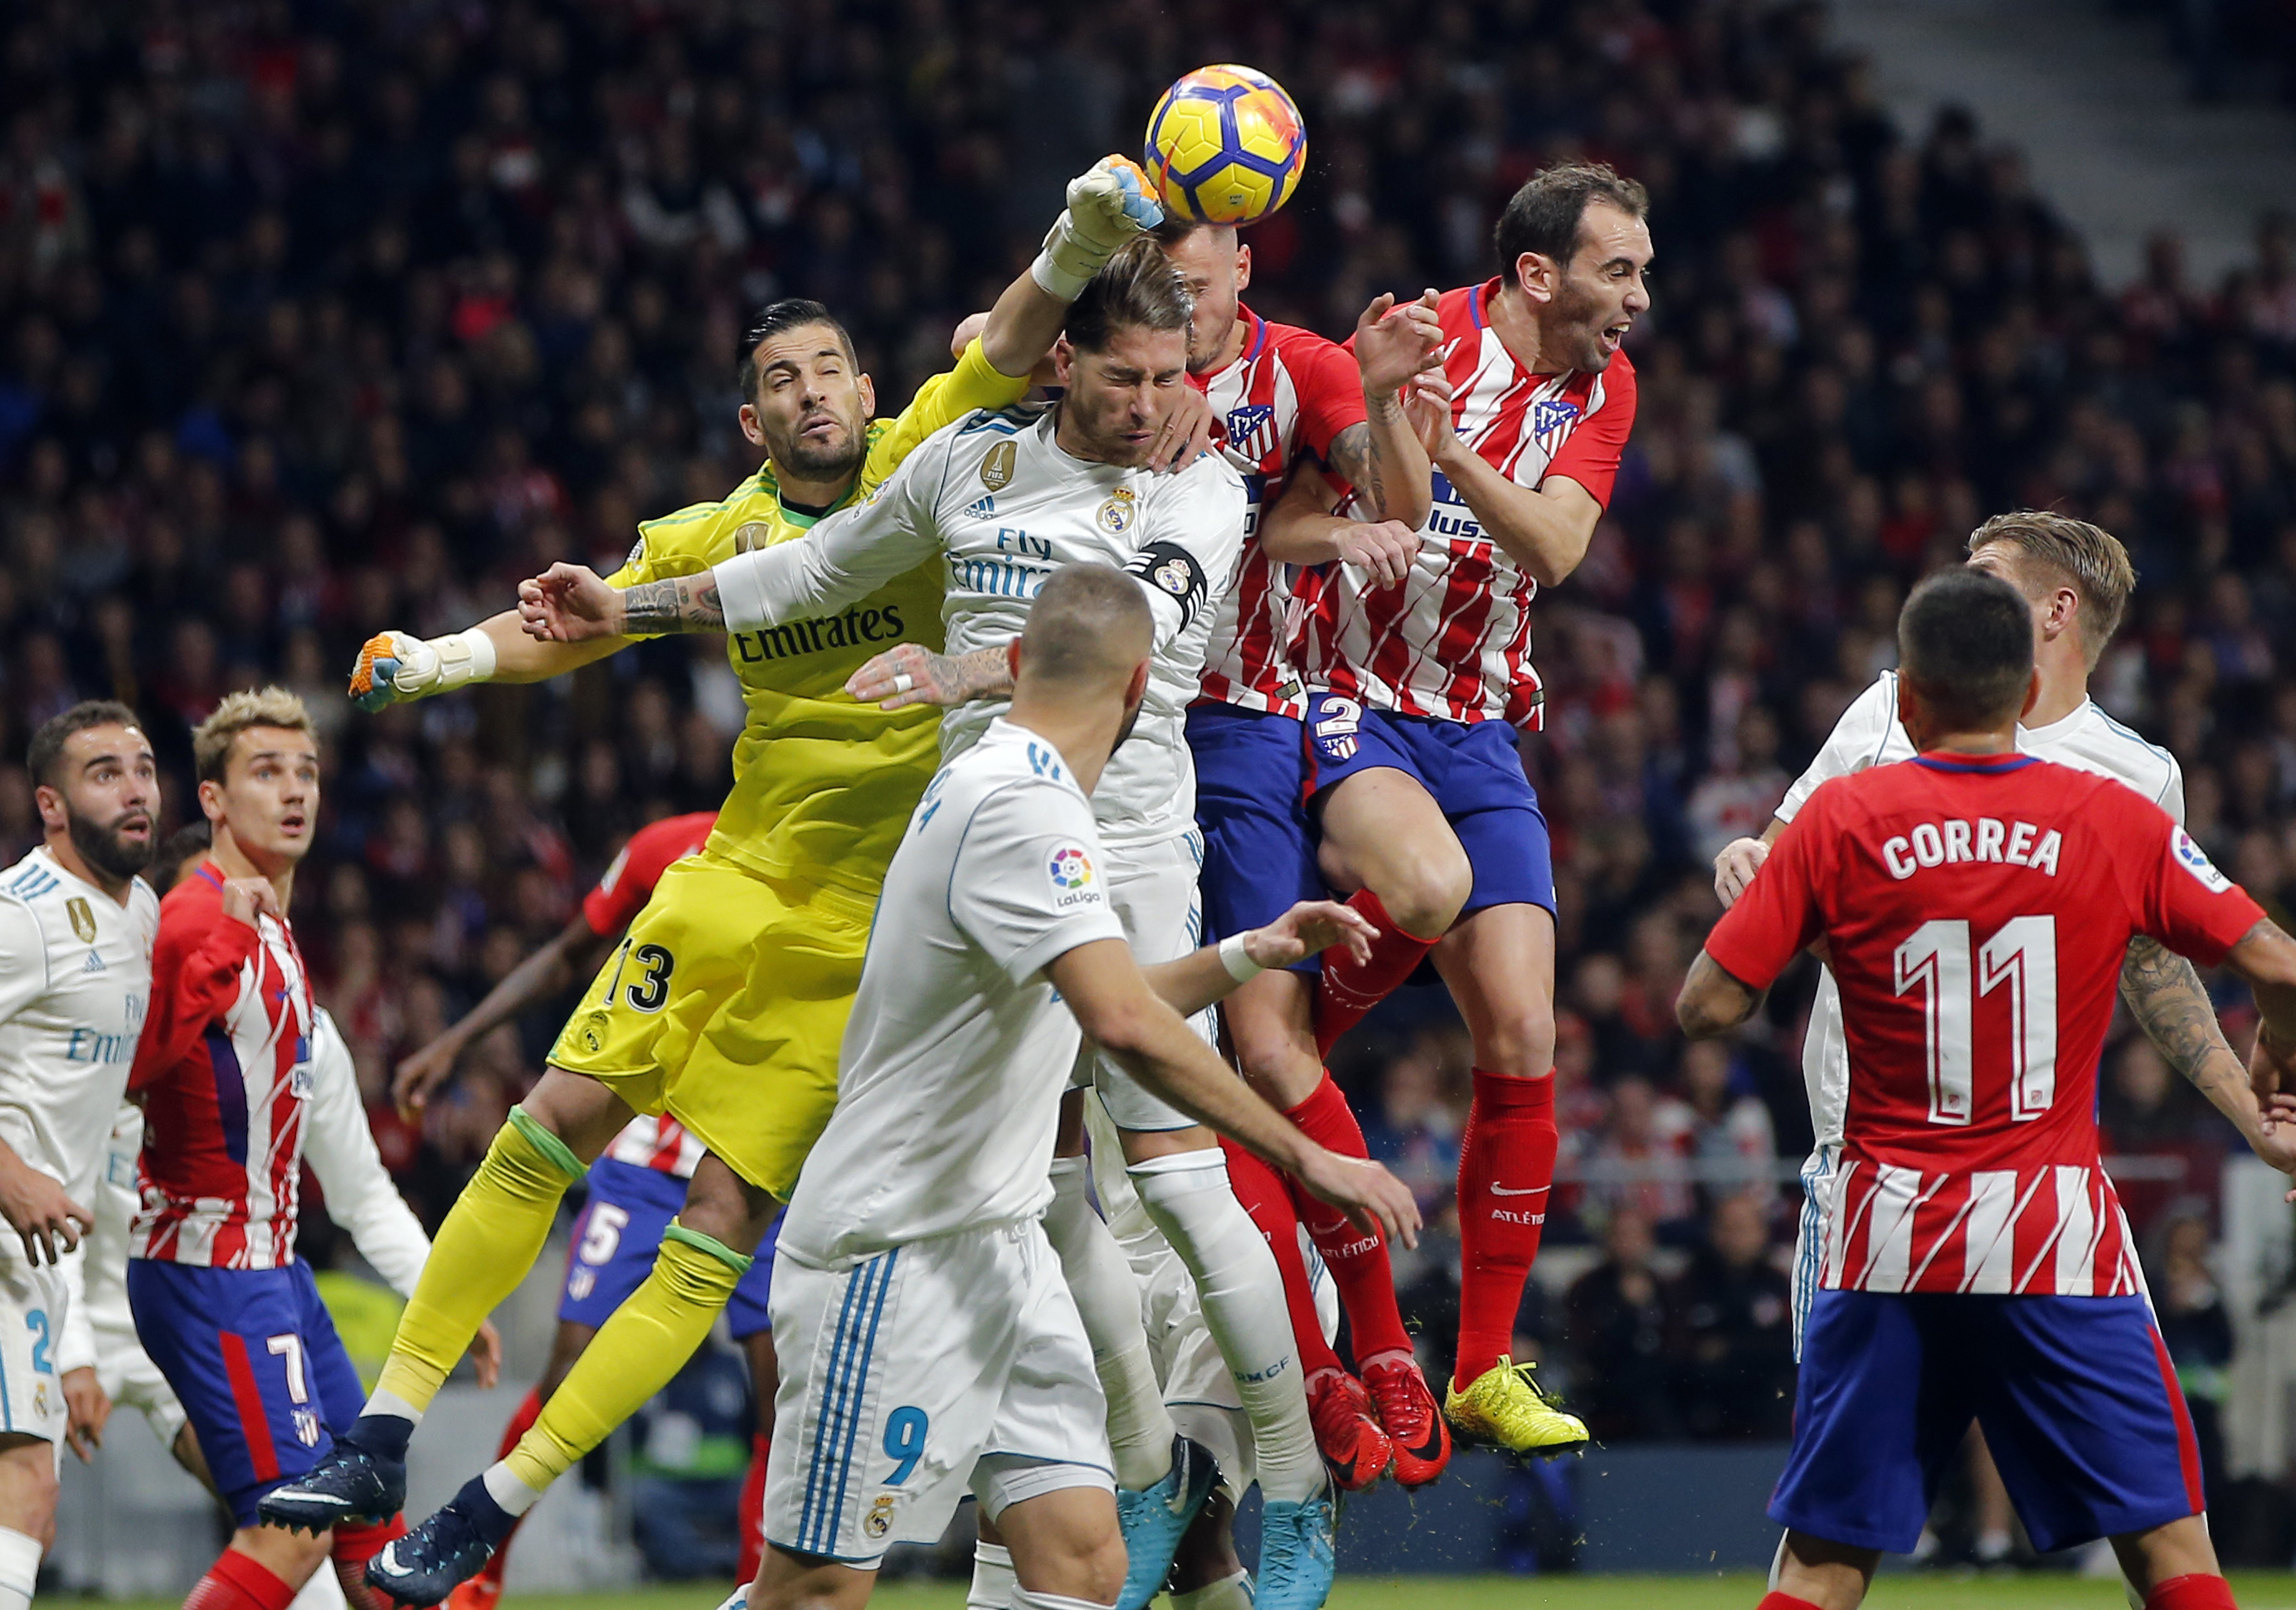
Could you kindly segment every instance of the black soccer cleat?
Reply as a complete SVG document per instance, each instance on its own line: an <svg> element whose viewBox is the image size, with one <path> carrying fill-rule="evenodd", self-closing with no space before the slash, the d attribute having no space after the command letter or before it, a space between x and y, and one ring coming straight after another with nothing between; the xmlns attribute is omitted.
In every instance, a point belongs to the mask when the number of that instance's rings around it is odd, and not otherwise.
<svg viewBox="0 0 2296 1610"><path fill-rule="evenodd" d="M272 1491L261 1499L258 1509L262 1521L294 1531L317 1533L343 1524L377 1524L398 1513L403 1505L406 1475L404 1459L381 1457L339 1438L327 1454L305 1475Z"/></svg>
<svg viewBox="0 0 2296 1610"><path fill-rule="evenodd" d="M365 1574L367 1584L403 1605L430 1606L446 1600L458 1586L480 1572L514 1522L487 1494L480 1480L473 1480L443 1507L405 1535L392 1540L369 1559Z"/></svg>

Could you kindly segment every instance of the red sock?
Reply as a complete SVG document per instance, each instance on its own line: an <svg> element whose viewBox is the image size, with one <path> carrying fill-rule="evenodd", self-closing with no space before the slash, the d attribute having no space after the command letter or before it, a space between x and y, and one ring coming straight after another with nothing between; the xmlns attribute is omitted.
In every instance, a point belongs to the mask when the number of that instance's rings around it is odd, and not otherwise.
<svg viewBox="0 0 2296 1610"><path fill-rule="evenodd" d="M1293 1179L1284 1179L1293 1209L1330 1269L1350 1323L1353 1351L1359 1364L1390 1352L1413 1351L1399 1313L1389 1252L1382 1236L1360 1230L1335 1210L1312 1197ZM1356 1158L1368 1157L1361 1129L1342 1092L1326 1071L1316 1093L1284 1114L1308 1137L1334 1153Z"/></svg>
<svg viewBox="0 0 2296 1610"><path fill-rule="evenodd" d="M1526 1279L1538 1251L1559 1143L1554 1115L1552 1074L1530 1080L1501 1075L1473 1070L1473 1099L1463 1139L1457 1195L1462 1248L1461 1319L1455 1384L1464 1387L1512 1351L1513 1329Z"/></svg>
<svg viewBox="0 0 2296 1610"><path fill-rule="evenodd" d="M1328 1056L1331 1046L1379 1002L1410 976L1436 942L1436 939L1423 939L1405 932L1390 915L1375 893L1365 888L1346 902L1381 931L1378 938L1371 941L1369 960L1357 965L1343 946L1324 951L1314 1010L1314 1031L1320 1056Z"/></svg>
<svg viewBox="0 0 2296 1610"><path fill-rule="evenodd" d="M770 1436L761 1431L754 1435L752 1454L741 1496L739 1519L740 1552L736 1583L745 1585L754 1581L761 1566L764 1544L762 1515Z"/></svg>
<svg viewBox="0 0 2296 1610"><path fill-rule="evenodd" d="M543 1401L537 1387L529 1391L519 1405L506 1425L498 1446L497 1459L506 1458L535 1423L542 1409ZM496 1548L474 1580L498 1592L504 1584L509 1545L517 1530L515 1524L512 1532Z"/></svg>
<svg viewBox="0 0 2296 1610"><path fill-rule="evenodd" d="M398 1610L395 1602L387 1595L366 1583L365 1570L371 1557L395 1539L405 1535L408 1529L402 1515L394 1515L387 1522L362 1524L340 1524L333 1529L331 1553L332 1564L350 1610Z"/></svg>
<svg viewBox="0 0 2296 1610"><path fill-rule="evenodd" d="M287 1610L298 1590L246 1554L226 1548L186 1597L183 1610Z"/></svg>
<svg viewBox="0 0 2296 1610"><path fill-rule="evenodd" d="M2145 1598L2145 1610L2235 1610L2235 1601L2226 1578L2218 1574L2194 1573L2168 1579L2157 1584Z"/></svg>
<svg viewBox="0 0 2296 1610"><path fill-rule="evenodd" d="M1271 1249L1282 1277L1287 1308L1305 1378L1312 1381L1322 1370L1344 1368L1325 1338L1299 1247L1297 1220L1283 1177L1263 1162L1225 1139L1222 1143L1233 1193L1252 1219Z"/></svg>
<svg viewBox="0 0 2296 1610"><path fill-rule="evenodd" d="M1756 1610L1819 1610L1814 1603L1777 1590L1771 1590L1759 1605Z"/></svg>

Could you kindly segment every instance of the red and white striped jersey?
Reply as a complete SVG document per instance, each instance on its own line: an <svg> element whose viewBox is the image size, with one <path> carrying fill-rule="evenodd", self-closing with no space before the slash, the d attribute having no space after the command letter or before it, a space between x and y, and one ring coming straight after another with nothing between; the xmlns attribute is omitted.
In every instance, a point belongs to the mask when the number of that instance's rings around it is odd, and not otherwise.
<svg viewBox="0 0 2296 1610"><path fill-rule="evenodd" d="M1802 805L1751 884L1706 941L1711 960L1743 985L1766 990L1799 950L1823 936L1841 994L1850 1077L1819 1279L1825 1289L2071 1295L2118 1295L2141 1287L2128 1227L2099 1157L2096 1071L2128 940L2144 932L2207 967L2216 965L2264 915L2164 812L2117 780L2015 753L1972 758L1936 752L1826 782Z"/></svg>
<svg viewBox="0 0 2296 1610"><path fill-rule="evenodd" d="M658 819L636 832L583 902L584 919L600 937L614 934L628 924L651 897L660 877L671 864L701 850L717 821L714 811ZM615 1161L690 1179L703 1153L704 1146L670 1115L639 1115L625 1127L610 1145L605 1154Z"/></svg>
<svg viewBox="0 0 2296 1610"><path fill-rule="evenodd" d="M223 872L210 859L180 882L162 901L152 958L152 999L131 1072L128 1088L144 1101L147 1129L141 1160L142 1203L131 1229L131 1256L201 1266L257 1269L283 1267L293 1260L306 1110L312 1094L315 1007L305 967L289 924L266 916L254 927L223 914Z"/></svg>
<svg viewBox="0 0 2296 1610"><path fill-rule="evenodd" d="M1216 374L1190 380L1205 393L1221 429L1224 453L1243 477L1250 504L1242 562L1213 620L1201 683L1203 697L1297 718L1305 715L1304 692L1291 649L1303 614L1321 572L1269 560L1254 539L1264 507L1280 495L1292 464L1303 451L1328 463L1333 438L1366 417L1358 369L1347 349L1308 330L1265 321L1247 308L1238 309L1248 329L1240 357Z"/></svg>
<svg viewBox="0 0 2296 1610"><path fill-rule="evenodd" d="M1310 680L1377 709L1464 722L1496 719L1534 731L1543 723L1543 692L1530 658L1529 607L1537 585L1487 534L1472 509L1439 469L1432 481L1433 505L1410 576L1399 586L1378 588L1344 565L1330 566L1308 620L1301 660ZM1606 506L1636 412L1634 366L1621 351L1603 371L1533 374L1517 361L1488 321L1498 279L1444 294L1440 301L1443 363L1453 390L1454 429L1482 459L1521 487L1535 489L1550 476L1566 476Z"/></svg>

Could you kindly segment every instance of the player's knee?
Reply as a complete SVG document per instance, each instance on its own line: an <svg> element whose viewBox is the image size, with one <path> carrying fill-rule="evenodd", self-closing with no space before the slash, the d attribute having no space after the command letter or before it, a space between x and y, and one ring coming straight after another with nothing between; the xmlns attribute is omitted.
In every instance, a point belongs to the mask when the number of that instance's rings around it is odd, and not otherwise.
<svg viewBox="0 0 2296 1610"><path fill-rule="evenodd" d="M46 1541L52 1539L59 1491L53 1443L20 1434L0 1452L0 1525Z"/></svg>
<svg viewBox="0 0 2296 1610"><path fill-rule="evenodd" d="M746 1254L754 1252L776 1208L771 1194L748 1183L715 1158L706 1157L695 1172L677 1220L685 1228L714 1239L735 1252Z"/></svg>
<svg viewBox="0 0 2296 1610"><path fill-rule="evenodd" d="M1097 1605L1113 1605L1121 1594L1127 1576L1128 1559L1119 1530L1111 1526L1102 1535L1095 1547L1075 1560L1071 1574L1072 1596Z"/></svg>
<svg viewBox="0 0 2296 1610"><path fill-rule="evenodd" d="M1472 870L1465 853L1456 842L1398 843L1368 883L1394 922L1416 938L1435 939L1447 931L1464 906L1472 890Z"/></svg>
<svg viewBox="0 0 2296 1610"><path fill-rule="evenodd" d="M1545 1076L1554 1067L1554 1021L1551 1002L1536 995L1502 1003L1494 1011L1482 1042L1475 1046L1476 1064L1487 1072L1525 1077Z"/></svg>
<svg viewBox="0 0 2296 1610"><path fill-rule="evenodd" d="M1255 1011L1249 1014L1231 1010L1227 1018L1228 1031L1237 1063L1248 1081L1266 1097L1286 1109L1309 1098L1322 1080L1322 1063L1315 1046L1312 1029L1304 1023L1294 1023L1283 1014Z"/></svg>

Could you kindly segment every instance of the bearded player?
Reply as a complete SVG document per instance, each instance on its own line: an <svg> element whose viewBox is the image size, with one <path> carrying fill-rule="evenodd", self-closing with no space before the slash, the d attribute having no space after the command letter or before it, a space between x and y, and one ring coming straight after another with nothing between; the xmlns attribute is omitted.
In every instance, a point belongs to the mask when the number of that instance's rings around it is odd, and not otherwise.
<svg viewBox="0 0 2296 1610"><path fill-rule="evenodd" d="M1327 957L1318 982L1312 1033L1319 1053L1431 957L1473 1037L1473 1091L1457 1183L1463 1261L1458 1351L1445 1414L1460 1434L1521 1452L1554 1453L1585 1442L1584 1425L1547 1402L1511 1353L1515 1317L1543 1229L1558 1141L1553 1110L1554 891L1547 828L1516 751L1516 732L1540 727L1544 696L1529 656L1529 605L1539 587L1559 584L1585 557L1636 414L1634 374L1620 342L1649 301L1643 274L1652 256L1644 191L1604 166L1570 164L1538 173L1511 199L1495 230L1500 274L1443 296L1439 305L1452 427L1435 440L1433 511L1413 548L1408 579L1391 588L1336 566L1309 613L1302 653L1314 693L1307 716L1308 808L1321 834L1320 868L1382 932L1368 963ZM1265 539L1273 548L1294 523L1328 521L1328 491L1302 476L1271 517ZM1263 1086L1279 1104L1308 1099L1321 1085L1321 1060L1291 1057L1299 1084Z"/></svg>
<svg viewBox="0 0 2296 1610"><path fill-rule="evenodd" d="M2210 1097L2262 1158L2296 1171L2296 1101L2276 1092L2296 1066L2296 947L2164 812L2113 778L2020 753L2015 728L2039 695L2030 602L2000 578L1966 569L1933 577L1915 590L1899 620L1898 715L1915 758L1830 780L1812 793L1693 965L1677 1008L1686 1034L1710 1036L1743 1023L1793 956L1821 941L1839 984L1851 1072L1831 1215L1800 1360L1793 1448L1768 1508L1788 1534L1767 1610L1854 1610L1884 1551L1909 1550L1972 1420L1981 1428L2035 1548L2046 1553L2106 1536L2147 1610L2228 1610L2234 1601L2208 1537L2194 1430L2141 1280L2133 1239L2099 1155L2096 1066L2130 940L2141 933L2206 966L2226 965L2252 988L2263 1019L2251 1076L2211 1088Z"/></svg>
<svg viewBox="0 0 2296 1610"><path fill-rule="evenodd" d="M478 1567L548 1484L669 1381L726 1304L835 1099L836 1055L885 864L938 757L931 721L914 712L882 712L834 697L867 656L902 639L939 640L939 572L929 568L896 577L849 607L734 637L728 656L750 706L731 793L703 852L673 866L554 1048L544 1078L512 1115L443 1228L365 1414L318 1471L271 1496L266 1513L297 1526L388 1511L403 1494L405 1448L462 1343L537 1258L562 1196L636 1113L667 1112L707 1147L647 1280L607 1321L515 1450L453 1504L374 1560L373 1578L403 1601L434 1604ZM866 497L928 434L970 410L1016 400L1079 288L1118 246L1160 218L1131 163L1111 158L1078 179L1037 260L999 298L982 338L896 421L873 423L873 393L845 333L818 303L783 300L763 310L737 353L743 431L768 462L730 498L649 522L618 578L636 584L694 574L739 552L801 541L817 518ZM428 645L390 634L370 644L355 684L372 700L444 690L480 678L533 681L627 647L627 640L539 645L504 616Z"/></svg>

